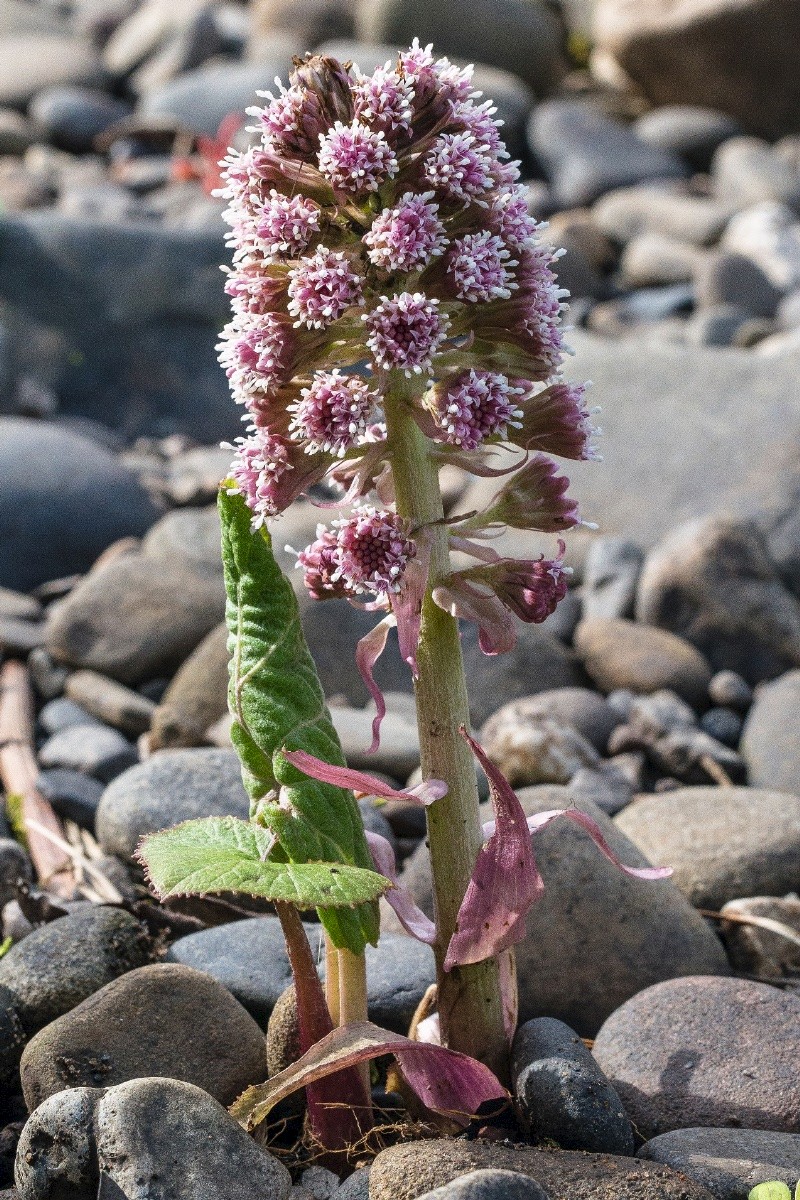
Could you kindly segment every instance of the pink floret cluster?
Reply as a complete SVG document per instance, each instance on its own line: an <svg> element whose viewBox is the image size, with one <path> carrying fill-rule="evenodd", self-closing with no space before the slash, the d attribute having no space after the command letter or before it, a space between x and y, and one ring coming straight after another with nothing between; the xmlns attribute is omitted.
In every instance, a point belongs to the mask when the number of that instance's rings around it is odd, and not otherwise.
<svg viewBox="0 0 800 1200"><path fill-rule="evenodd" d="M242 406L246 429L235 445L229 485L247 500L256 526L280 514L293 499L319 484L337 488L354 513L319 529L315 541L297 554L307 587L317 598L371 594L396 613L416 605L425 583L427 531L407 529L392 505L392 446L383 409L400 394L440 462L497 475L498 454L512 472L481 527L480 517L452 521L452 547L487 562L480 538L501 521L522 529L561 530L579 522L576 506L564 496L567 482L547 454L574 459L594 457L593 428L582 387L562 380L564 293L556 278L557 255L530 214L516 163L509 161L493 105L474 90L471 68L459 68L417 43L370 75L321 55L296 60L289 80L251 111L260 140L245 150L229 152L222 176L232 260L226 284L233 311L218 348L236 402ZM562 557L465 574L452 573L446 606L482 609L488 588L497 602L523 619L542 620L564 592Z"/></svg>

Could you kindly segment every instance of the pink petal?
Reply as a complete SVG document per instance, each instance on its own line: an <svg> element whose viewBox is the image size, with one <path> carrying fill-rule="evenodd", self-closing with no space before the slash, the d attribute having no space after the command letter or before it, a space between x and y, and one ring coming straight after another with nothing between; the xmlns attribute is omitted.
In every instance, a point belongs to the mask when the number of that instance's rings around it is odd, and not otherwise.
<svg viewBox="0 0 800 1200"><path fill-rule="evenodd" d="M436 926L414 902L409 892L398 884L395 856L390 843L382 836L366 830L365 833L376 871L392 881L394 886L385 894L385 898L395 912L402 925L412 937L431 945L436 941Z"/></svg>
<svg viewBox="0 0 800 1200"><path fill-rule="evenodd" d="M368 689L376 707L376 715L372 724L373 740L366 753L375 753L380 746L380 726L386 713L386 707L383 694L374 679L373 671L375 664L385 648L389 630L396 624L396 619L392 613L380 622L358 642L355 657L357 667Z"/></svg>
<svg viewBox="0 0 800 1200"><path fill-rule="evenodd" d="M451 550L461 552L484 562L493 564L501 561L501 556L491 547L481 545L471 540L454 534L450 538L450 544Z"/></svg>
<svg viewBox="0 0 800 1200"><path fill-rule="evenodd" d="M508 1094L488 1067L465 1055L436 1045L413 1042L403 1036L380 1028L367 1021L337 1028L317 1043L298 1060L263 1084L249 1087L235 1102L229 1111L248 1130L263 1119L278 1102L294 1092L336 1071L392 1053L408 1083L427 1107L465 1126L481 1105L488 1100L508 1099Z"/></svg>
<svg viewBox="0 0 800 1200"><path fill-rule="evenodd" d="M320 781L368 795L428 805L447 794L447 784L440 780L430 779L408 790L396 790L378 777L349 768L332 765L302 750L291 751L283 749L282 754L287 761L305 774Z"/></svg>
<svg viewBox="0 0 800 1200"><path fill-rule="evenodd" d="M612 849L604 837L598 824L592 817L577 808L569 808L541 813L526 819L531 833L536 833L557 817L562 816L566 817L584 829L604 856L619 869L630 876L647 880L656 880L670 877L673 873L672 867L654 867L636 868L624 864Z"/></svg>
<svg viewBox="0 0 800 1200"><path fill-rule="evenodd" d="M491 798L496 820L496 828L478 855L472 877L459 910L457 928L448 947L443 969L450 970L453 966L476 963L506 950L524 937L526 914L543 890L543 882L536 866L525 814L512 788L474 739L462 727L460 731L483 768L489 782Z"/></svg>
<svg viewBox="0 0 800 1200"><path fill-rule="evenodd" d="M398 592L388 595L397 624L400 653L404 661L408 663L415 679L418 675L416 654L420 634L422 605L428 583L431 549L431 539L428 531L422 531L415 537L418 552L405 569Z"/></svg>

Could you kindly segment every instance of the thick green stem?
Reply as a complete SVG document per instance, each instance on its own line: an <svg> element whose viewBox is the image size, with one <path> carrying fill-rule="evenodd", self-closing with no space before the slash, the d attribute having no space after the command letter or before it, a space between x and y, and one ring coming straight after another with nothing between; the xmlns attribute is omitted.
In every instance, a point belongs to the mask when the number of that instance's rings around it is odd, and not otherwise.
<svg viewBox="0 0 800 1200"><path fill-rule="evenodd" d="M443 961L482 841L475 767L470 750L459 733L459 725L469 725L468 703L457 621L433 602L430 591L450 572L447 527L443 524L433 525L430 582L422 607L422 622L417 654L419 674L415 687L423 775L446 780L449 793L428 809L428 828L438 940L436 949L439 1013L444 1045L469 1054L490 1066L502 1080L508 1077L508 1045L504 1028L497 960L493 959L444 972ZM431 445L416 425L407 403L409 385L398 379L384 401L398 511L414 527L443 520L443 510L437 468L430 454Z"/></svg>

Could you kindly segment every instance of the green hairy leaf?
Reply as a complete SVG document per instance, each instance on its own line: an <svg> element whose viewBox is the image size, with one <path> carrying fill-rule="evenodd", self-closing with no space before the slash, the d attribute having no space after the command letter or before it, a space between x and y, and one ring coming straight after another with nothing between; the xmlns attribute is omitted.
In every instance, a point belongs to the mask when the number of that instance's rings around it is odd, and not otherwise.
<svg viewBox="0 0 800 1200"><path fill-rule="evenodd" d="M340 863L372 871L373 864L366 841L360 812L351 791L308 778L286 761L280 750L303 750L331 764L342 766L346 763L301 626L297 602L291 586L274 559L267 530L251 531L251 513L241 496L228 493L223 484L219 498L227 603L230 662L229 706L233 719L231 736L242 763L243 780L251 799L253 817L276 837L281 855L293 864ZM335 945L361 954L367 942L377 943L379 928L377 905L372 901L353 910L320 908L320 918Z"/></svg>
<svg viewBox="0 0 800 1200"><path fill-rule="evenodd" d="M289 902L300 908L341 908L373 901L391 886L389 880L373 871L337 863L293 863L265 860L273 844L273 837L265 829L233 817L212 817L187 822L144 838L137 855L146 867L150 883L161 898L183 895L202 895L219 892L235 892L268 899Z"/></svg>

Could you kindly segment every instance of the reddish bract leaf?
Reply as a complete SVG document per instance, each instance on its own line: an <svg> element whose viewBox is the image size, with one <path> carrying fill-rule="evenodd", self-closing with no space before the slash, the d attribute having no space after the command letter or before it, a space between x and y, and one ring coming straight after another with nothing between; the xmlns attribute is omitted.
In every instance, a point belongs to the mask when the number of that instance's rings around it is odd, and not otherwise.
<svg viewBox="0 0 800 1200"><path fill-rule="evenodd" d="M373 672L375 664L385 648L390 628L396 624L396 617L392 613L380 622L357 643L355 661L362 678L376 706L376 715L372 723L373 740L366 753L375 753L380 746L380 727L386 712L386 706L382 691L375 681Z"/></svg>
<svg viewBox="0 0 800 1200"><path fill-rule="evenodd" d="M673 873L669 867L630 867L622 862L606 841L596 821L577 808L550 810L527 818L512 788L475 740L462 727L461 731L487 776L496 820L483 826L488 840L478 854L473 874L458 915L457 929L449 944L444 964L445 969L477 962L505 951L525 936L525 916L545 888L531 846L531 836L559 817L567 817L586 831L606 858L626 874L646 880L664 879Z"/></svg>
<svg viewBox="0 0 800 1200"><path fill-rule="evenodd" d="M509 1095L488 1067L465 1055L439 1046L414 1042L404 1036L379 1028L368 1021L337 1028L317 1043L298 1060L263 1084L248 1088L231 1107L231 1114L247 1129L251 1129L267 1116L271 1109L288 1095L334 1072L389 1054L395 1055L400 1070L409 1085L428 1108L466 1126L483 1103L490 1100L505 1100Z"/></svg>
<svg viewBox="0 0 800 1200"><path fill-rule="evenodd" d="M509 948L525 936L525 915L543 890L544 885L535 863L525 814L513 790L478 744L461 726L461 732L487 776L497 827L478 854L472 877L459 911L456 931L450 941L443 968L448 971L454 966L480 962Z"/></svg>
<svg viewBox="0 0 800 1200"><path fill-rule="evenodd" d="M415 903L407 889L398 884L395 856L391 846L387 839L366 829L365 833L376 871L392 881L394 885L384 896L395 912L402 925L410 935L423 942L432 945L436 940L436 926Z"/></svg>
<svg viewBox="0 0 800 1200"><path fill-rule="evenodd" d="M349 768L332 765L302 750L289 751L284 748L281 752L285 759L303 773L320 781L368 795L414 803L426 806L445 795L448 789L447 784L440 780L430 779L410 789L397 790L378 777Z"/></svg>

